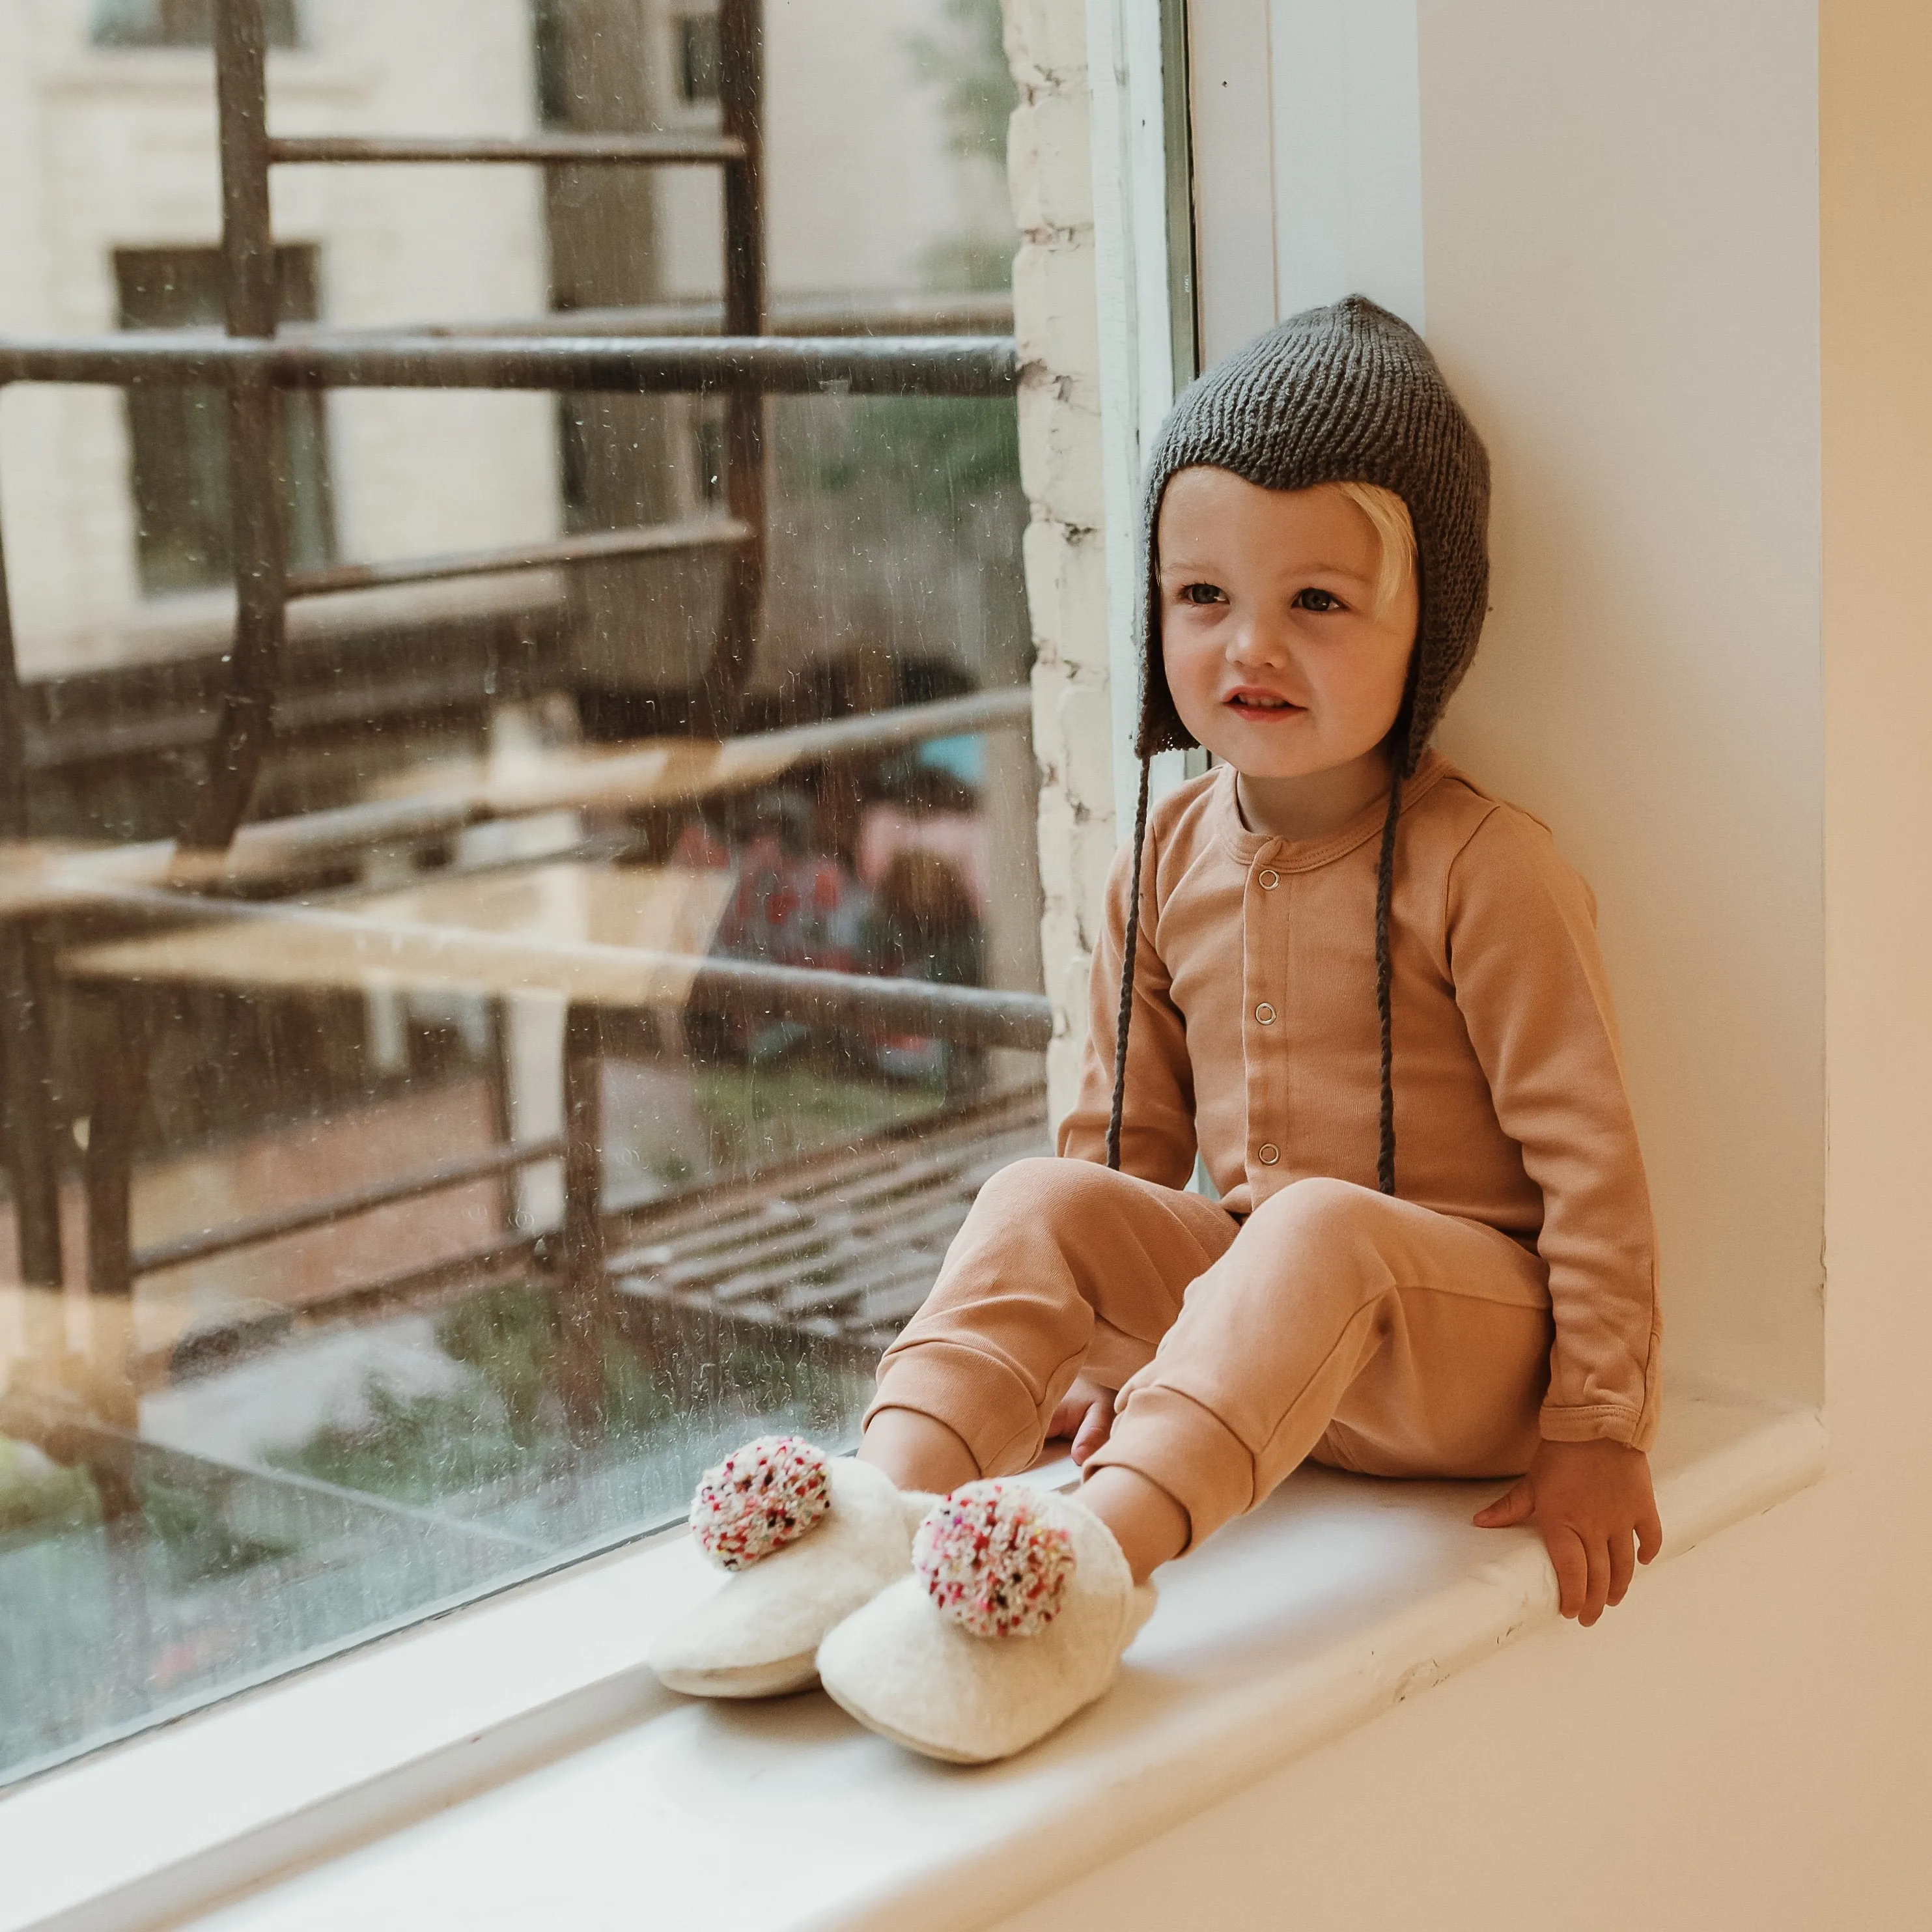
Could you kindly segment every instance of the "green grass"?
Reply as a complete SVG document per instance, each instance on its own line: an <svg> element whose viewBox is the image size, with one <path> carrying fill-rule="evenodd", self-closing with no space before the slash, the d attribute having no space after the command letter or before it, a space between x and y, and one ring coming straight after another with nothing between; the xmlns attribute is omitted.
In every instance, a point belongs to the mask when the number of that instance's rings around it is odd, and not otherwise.
<svg viewBox="0 0 1932 1932"><path fill-rule="evenodd" d="M98 1523L101 1514L100 1498L94 1482L84 1469L51 1464L37 1452L8 1438L0 1437L0 1536L17 1532L46 1533Z"/></svg>
<svg viewBox="0 0 1932 1932"><path fill-rule="evenodd" d="M694 1072L694 1094L710 1133L714 1170L740 1173L800 1157L830 1145L856 1140L936 1111L944 1104L944 1089L937 1083L892 1084L830 1078L822 1066L799 1060L757 1068L706 1068Z"/></svg>
<svg viewBox="0 0 1932 1932"><path fill-rule="evenodd" d="M351 1490L422 1507L516 1478L561 1472L578 1456L557 1393L563 1354L547 1290L520 1282L475 1296L440 1318L436 1334L441 1350L466 1370L461 1387L439 1392L404 1392L373 1376L364 1388L365 1416L352 1426L331 1425L270 1458L275 1466ZM731 1344L710 1358L681 1358L672 1376L647 1364L622 1336L611 1335L603 1343L602 1420L596 1452L604 1458L646 1456L712 1414L804 1413L824 1428L843 1426L854 1396L850 1372L776 1344Z"/></svg>

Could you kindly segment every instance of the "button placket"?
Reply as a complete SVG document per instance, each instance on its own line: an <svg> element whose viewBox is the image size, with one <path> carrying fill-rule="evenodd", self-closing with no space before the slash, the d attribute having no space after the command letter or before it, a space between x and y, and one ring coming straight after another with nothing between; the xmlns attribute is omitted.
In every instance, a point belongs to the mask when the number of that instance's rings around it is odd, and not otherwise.
<svg viewBox="0 0 1932 1932"><path fill-rule="evenodd" d="M1252 1048L1246 1052L1249 1162L1264 1167L1275 1166L1282 1158L1278 1138L1284 1120L1288 1083L1282 1042L1275 1026L1280 1012L1273 997L1282 982L1285 963L1287 895L1280 891L1283 878L1277 867L1261 865L1248 874L1252 890L1244 895L1244 964L1247 1012L1255 1030Z"/></svg>

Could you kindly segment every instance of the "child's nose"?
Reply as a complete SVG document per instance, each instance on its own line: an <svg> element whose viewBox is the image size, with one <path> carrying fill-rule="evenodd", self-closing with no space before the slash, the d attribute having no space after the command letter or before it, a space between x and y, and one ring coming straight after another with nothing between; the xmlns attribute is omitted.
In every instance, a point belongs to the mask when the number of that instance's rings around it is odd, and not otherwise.
<svg viewBox="0 0 1932 1932"><path fill-rule="evenodd" d="M1251 616L1236 628L1228 646L1228 658L1236 664L1280 667L1288 662L1290 655L1284 632L1265 616Z"/></svg>

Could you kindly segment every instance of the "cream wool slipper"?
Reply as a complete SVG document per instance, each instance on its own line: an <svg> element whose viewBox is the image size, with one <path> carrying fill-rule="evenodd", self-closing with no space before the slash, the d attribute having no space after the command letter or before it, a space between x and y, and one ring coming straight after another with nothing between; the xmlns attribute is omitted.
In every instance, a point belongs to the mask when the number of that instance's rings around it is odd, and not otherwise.
<svg viewBox="0 0 1932 1932"><path fill-rule="evenodd" d="M693 1536L709 1558L731 1574L723 1588L653 1636L647 1654L651 1667L668 1688L694 1696L747 1699L782 1694L807 1687L816 1676L815 1652L826 1633L908 1571L914 1530L934 1498L928 1493L899 1491L880 1470L849 1458L832 1458L798 1437L766 1437L746 1444L702 1478L690 1511Z"/></svg>
<svg viewBox="0 0 1932 1932"><path fill-rule="evenodd" d="M914 1540L912 1575L901 1579L833 1628L819 1648L818 1671L825 1690L860 1724L923 1755L962 1763L1006 1758L1040 1740L1111 1688L1122 1654L1155 1607L1152 1584L1137 1586L1112 1532L1085 1506L1069 1497L996 1478L967 1484L929 1508Z"/></svg>

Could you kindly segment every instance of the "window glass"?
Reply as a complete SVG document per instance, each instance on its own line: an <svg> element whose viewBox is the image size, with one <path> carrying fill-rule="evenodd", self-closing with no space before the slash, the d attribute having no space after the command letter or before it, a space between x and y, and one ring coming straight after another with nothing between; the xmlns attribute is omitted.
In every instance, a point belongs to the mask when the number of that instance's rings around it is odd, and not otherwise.
<svg viewBox="0 0 1932 1932"><path fill-rule="evenodd" d="M226 400L206 381L0 390L0 513L10 630L0 636L0 719L20 718L24 787L0 784L0 1783L476 1594L675 1522L701 1468L751 1434L794 1428L836 1444L854 1433L878 1352L923 1294L980 1179L1045 1143L1034 778L1008 278L1012 255L998 0L823 0L764 22L763 266L772 332L890 344L931 335L988 339L980 394L933 394L931 362L871 394L835 382L748 410L728 395L292 386L236 467ZM700 338L729 326L721 166L372 165L342 161L275 170L274 256L282 323L295 336L371 345L403 332ZM269 63L270 129L351 135L712 134L723 130L732 37L680 0L311 0L300 24L332 80ZM10 90L47 165L0 178L14 230L49 238L20 262L7 326L24 337L213 340L225 314L214 93L167 62L77 80L58 10L32 9ZM258 584L232 478L273 490L290 595L278 648L236 630L236 583ZM99 44L208 44L208 7L99 4ZM272 720L257 770L235 726ZM295 9L268 7L271 40L293 42Z"/></svg>
<svg viewBox="0 0 1932 1932"><path fill-rule="evenodd" d="M677 21L679 93L683 103L698 105L718 100L722 55L716 14L685 14Z"/></svg>
<svg viewBox="0 0 1932 1932"><path fill-rule="evenodd" d="M137 388L128 394L129 450L140 586L149 596L228 582L233 572L226 410L221 392L204 386ZM220 326L224 310L220 251L215 248L118 249L114 254L120 327L143 329ZM290 564L300 570L329 562L333 548L322 398L314 392L295 392L280 399L281 466ZM275 250L279 316L283 322L314 321L318 314L316 252L312 247L283 247Z"/></svg>
<svg viewBox="0 0 1932 1932"><path fill-rule="evenodd" d="M215 0L92 0L91 31L94 44L109 46L208 46L213 43ZM296 0L262 0L262 16L268 46L288 47L298 44Z"/></svg>

